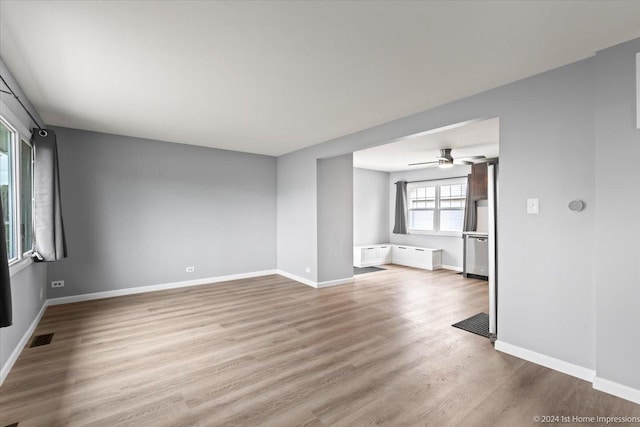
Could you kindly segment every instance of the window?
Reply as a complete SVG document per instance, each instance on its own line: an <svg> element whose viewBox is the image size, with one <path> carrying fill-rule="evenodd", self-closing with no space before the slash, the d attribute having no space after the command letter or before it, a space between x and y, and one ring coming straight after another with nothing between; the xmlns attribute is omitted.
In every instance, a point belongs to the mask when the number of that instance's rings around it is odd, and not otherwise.
<svg viewBox="0 0 640 427"><path fill-rule="evenodd" d="M33 150L29 142L20 138L21 134L2 117L0 117L0 194L3 212L8 258L10 263L23 259L33 248Z"/></svg>
<svg viewBox="0 0 640 427"><path fill-rule="evenodd" d="M466 193L466 182L457 184L439 185L440 218L439 227L440 231L444 231L461 232L463 228L464 218L464 212Z"/></svg>
<svg viewBox="0 0 640 427"><path fill-rule="evenodd" d="M409 230L415 232L438 233L459 233L463 229L467 182L466 178L460 179L416 182L408 184L407 188L408 196Z"/></svg>
<svg viewBox="0 0 640 427"><path fill-rule="evenodd" d="M16 256L15 227L15 212L13 202L14 198L13 159L13 148L15 136L15 131L9 127L6 122L0 120L0 192L2 207L8 257L9 261L13 260Z"/></svg>
<svg viewBox="0 0 640 427"><path fill-rule="evenodd" d="M421 185L416 185L408 188L409 197L410 229L428 231L435 230L436 193L437 185L422 183L418 183Z"/></svg>

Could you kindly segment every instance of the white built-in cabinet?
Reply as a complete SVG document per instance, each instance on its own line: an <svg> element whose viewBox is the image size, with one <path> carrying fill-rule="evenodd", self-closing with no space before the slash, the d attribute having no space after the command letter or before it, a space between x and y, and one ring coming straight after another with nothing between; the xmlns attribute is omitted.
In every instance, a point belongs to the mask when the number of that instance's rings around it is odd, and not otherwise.
<svg viewBox="0 0 640 427"><path fill-rule="evenodd" d="M354 265L357 267L363 267L387 264L391 263L401 265L432 270L440 269L442 265L442 249L437 249L391 244L378 244L376 245L358 246L354 247Z"/></svg>
<svg viewBox="0 0 640 427"><path fill-rule="evenodd" d="M354 265L358 267L366 267L371 266L391 263L392 259L392 254L391 245L371 245L369 246L360 246L354 247Z"/></svg>

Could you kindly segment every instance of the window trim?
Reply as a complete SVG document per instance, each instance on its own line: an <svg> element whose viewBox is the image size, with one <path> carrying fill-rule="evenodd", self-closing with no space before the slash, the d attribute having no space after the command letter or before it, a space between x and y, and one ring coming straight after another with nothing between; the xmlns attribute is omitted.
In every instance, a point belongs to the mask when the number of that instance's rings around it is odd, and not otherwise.
<svg viewBox="0 0 640 427"><path fill-rule="evenodd" d="M13 260L9 265L10 276L13 276L18 273L24 269L28 266L34 263L33 259L30 257L23 256L21 259Z"/></svg>
<svg viewBox="0 0 640 427"><path fill-rule="evenodd" d="M441 213L440 202L440 188L442 185L461 184L469 185L468 178L463 177L461 178L450 178L434 179L412 182L407 184L407 194L409 194L411 189L415 187L419 187L431 185L436 187L436 197L435 195L436 205L434 209L415 209L407 208L407 233L417 235L447 236L452 237L462 237L462 231L440 231L440 211ZM413 210L429 210L434 212L434 230L423 230L411 228L410 212ZM457 208L446 208L441 210L465 210L466 206L465 202L465 207L461 209ZM407 196L407 203L411 202L409 196Z"/></svg>
<svg viewBox="0 0 640 427"><path fill-rule="evenodd" d="M10 260L9 265L10 276L14 275L29 265L33 263L31 256L33 252L35 244L35 236L32 237L32 247L26 251L22 248L22 239L20 233L20 228L22 221L21 211L22 207L20 201L22 186L20 173L21 169L21 143L23 141L32 147L31 159L32 165L32 177L31 181L32 189L32 222L31 227L34 228L34 198L33 187L34 183L33 174L35 164L34 160L35 152L31 143L31 133L8 107L4 102L0 100L0 121L11 130L15 133L11 142L14 155L12 161L12 177L15 183L13 198L13 210L16 225L13 231L13 237L16 242L16 256Z"/></svg>
<svg viewBox="0 0 640 427"><path fill-rule="evenodd" d="M19 209L17 205L17 194L19 194L19 178L17 181L16 170L17 165L16 160L16 145L15 141L19 138L19 131L2 115L0 115L0 124L5 127L8 128L11 133L8 150L11 155L9 168L10 174L9 178L10 188L7 194L11 196L8 205L10 208L9 218L13 217L14 228L9 227L8 232L12 234L7 237L15 243L15 247L13 249L15 250L14 257L8 259L9 266L18 262L21 258L21 242L18 241L17 237L19 226L15 225L20 223L19 213Z"/></svg>

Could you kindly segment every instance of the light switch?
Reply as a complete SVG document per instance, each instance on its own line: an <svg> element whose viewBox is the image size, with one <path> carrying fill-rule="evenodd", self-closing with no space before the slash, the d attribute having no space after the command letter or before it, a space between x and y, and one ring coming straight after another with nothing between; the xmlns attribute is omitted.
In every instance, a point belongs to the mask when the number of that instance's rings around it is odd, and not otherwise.
<svg viewBox="0 0 640 427"><path fill-rule="evenodd" d="M527 213L530 214L538 214L539 212L539 199L535 198L530 198L532 199L527 199Z"/></svg>

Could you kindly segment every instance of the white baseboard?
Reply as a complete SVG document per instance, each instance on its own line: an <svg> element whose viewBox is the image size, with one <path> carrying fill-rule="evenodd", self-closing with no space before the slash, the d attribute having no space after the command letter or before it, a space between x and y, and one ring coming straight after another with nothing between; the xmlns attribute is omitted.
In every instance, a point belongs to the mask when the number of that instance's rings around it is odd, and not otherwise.
<svg viewBox="0 0 640 427"><path fill-rule="evenodd" d="M282 270L277 270L276 273L277 274L301 283L312 287L317 288L318 283L315 281L308 279L302 277L291 273L286 272Z"/></svg>
<svg viewBox="0 0 640 427"><path fill-rule="evenodd" d="M600 391L628 400L637 404L640 404L640 390L596 376L593 380L593 388Z"/></svg>
<svg viewBox="0 0 640 427"><path fill-rule="evenodd" d="M640 390L596 376L596 371L526 349L499 340L495 342L495 349L508 354L557 371L573 376L592 383L594 389L610 394L635 403L640 404Z"/></svg>
<svg viewBox="0 0 640 427"><path fill-rule="evenodd" d="M99 299L128 295L193 286L207 285L216 283L262 276L268 275L277 274L277 270L265 270L254 272L244 273L185 281L137 287L108 291L49 299L47 305L57 305Z"/></svg>
<svg viewBox="0 0 640 427"><path fill-rule="evenodd" d="M458 272L463 272L463 268L461 267L449 265L443 265L445 264L441 265L441 268Z"/></svg>
<svg viewBox="0 0 640 427"><path fill-rule="evenodd" d="M318 289L350 283L354 281L354 277L347 278L328 281L319 282L304 278L300 276L280 270L277 270L277 274L293 280Z"/></svg>
<svg viewBox="0 0 640 427"><path fill-rule="evenodd" d="M0 386L3 383L16 361L24 348L27 344L30 337L31 337L44 313L48 305L48 300L45 300L41 308L20 340L5 363L0 370Z"/></svg>
<svg viewBox="0 0 640 427"><path fill-rule="evenodd" d="M589 382L593 382L595 375L595 370L590 369L577 365L520 347L499 340L495 342L495 349L502 352L563 373L582 379Z"/></svg>
<svg viewBox="0 0 640 427"><path fill-rule="evenodd" d="M323 288L340 285L344 284L353 283L355 278L351 277L349 278L339 279L335 280L320 282L317 284L317 288Z"/></svg>

